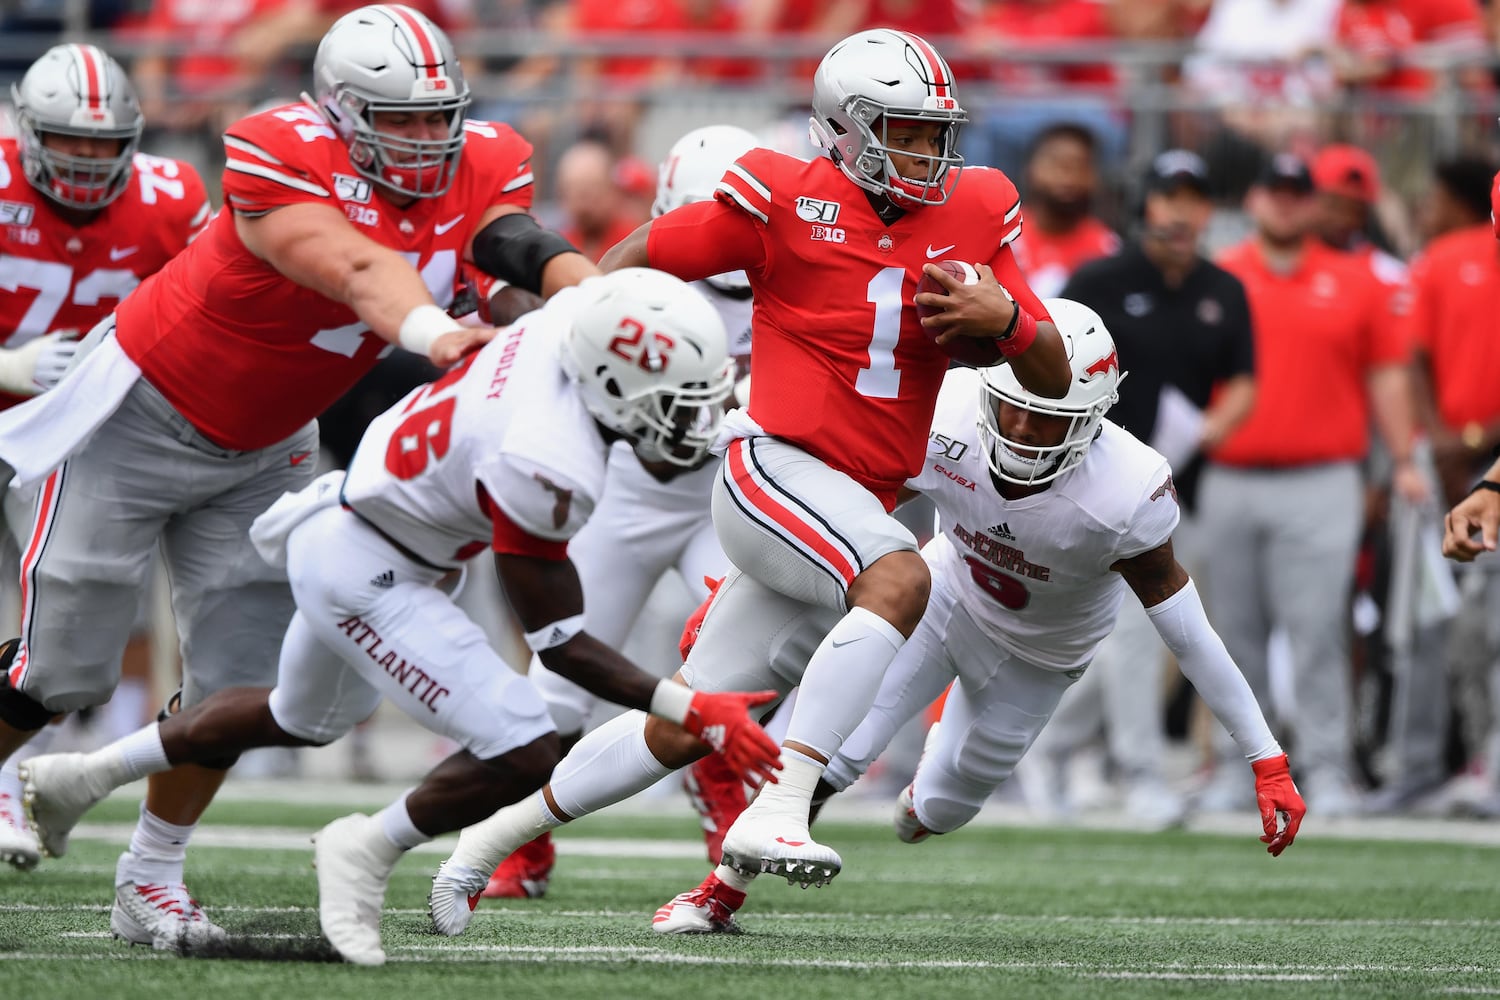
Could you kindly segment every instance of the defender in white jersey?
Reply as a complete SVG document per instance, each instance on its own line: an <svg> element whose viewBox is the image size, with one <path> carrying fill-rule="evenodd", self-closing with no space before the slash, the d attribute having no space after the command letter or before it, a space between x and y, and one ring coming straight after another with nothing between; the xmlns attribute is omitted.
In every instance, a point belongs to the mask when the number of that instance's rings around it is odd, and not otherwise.
<svg viewBox="0 0 1500 1000"><path fill-rule="evenodd" d="M1121 376L1112 340L1095 312L1069 299L1044 302L1069 347L1073 387L1060 401L1038 397L1024 390L1007 368L950 371L940 394L923 471L905 485L904 496L923 493L936 502L944 530L922 550L934 583L926 614L886 674L872 711L846 740L824 774L820 799L846 787L869 767L901 725L926 707L955 680L912 783L899 797L895 829L908 843L957 829L973 817L1030 746L1068 686L1081 676L1114 622L1127 588L1134 591L1199 692L1236 739L1255 771L1266 844L1275 856L1293 841L1305 809L1278 747L1247 684L1208 623L1192 582L1172 555L1171 535L1180 515L1166 459L1105 417ZM653 928L666 933L732 932L748 881L723 864L704 883L661 907Z"/></svg>
<svg viewBox="0 0 1500 1000"><path fill-rule="evenodd" d="M746 713L775 694L704 695L643 672L584 630L582 594L566 548L601 496L610 443L628 440L642 460L693 466L716 435L735 378L718 314L684 282L659 272L635 268L589 279L514 324L441 380L419 388L371 424L346 474L330 473L299 493L286 495L254 524L251 535L266 560L285 564L298 607L282 645L276 688L229 689L94 754L42 756L23 764L27 798L39 836L64 837L85 810L114 787L149 773L258 746L324 744L346 733L388 697L421 724L461 745L416 788L376 816L352 815L332 822L316 837L321 926L333 946L351 963L381 964L379 914L390 872L404 851L439 834L460 828L541 787L559 760L558 738L538 694L487 645L484 633L436 585L465 559L490 545L502 583L532 647L550 667L608 699L662 716L724 753L743 778L772 777L779 750Z"/></svg>
<svg viewBox="0 0 1500 1000"><path fill-rule="evenodd" d="M716 460L690 471L662 463L643 465L623 442L611 448L603 496L588 523L569 543L569 558L577 568L585 598L585 625L590 634L616 648L622 648L659 579L675 568L697 602L708 596L707 579L723 578L729 566L711 521L710 500L719 464ZM674 144L661 164L653 218L689 202L711 201L716 184L739 157L759 144L754 133L731 125L712 125L690 131ZM485 898L539 898L545 893L556 856L549 832L509 854L498 866L481 895ZM527 675L543 697L560 735L565 755L582 735L599 701L582 687L547 669L538 656L533 658ZM729 337L729 350L741 375L748 371L752 301L748 279L739 271L691 283L717 309ZM738 796L739 809L745 804L744 785L710 756L702 782L711 786L708 798L694 789L692 796L701 813L726 794ZM714 838L722 839L722 831L706 813L702 819L714 861Z"/></svg>

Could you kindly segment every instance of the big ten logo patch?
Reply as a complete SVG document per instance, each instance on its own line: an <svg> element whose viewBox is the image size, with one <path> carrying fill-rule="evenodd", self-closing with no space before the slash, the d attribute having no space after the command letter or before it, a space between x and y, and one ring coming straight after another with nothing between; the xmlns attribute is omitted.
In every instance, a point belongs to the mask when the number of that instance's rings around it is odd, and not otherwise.
<svg viewBox="0 0 1500 1000"><path fill-rule="evenodd" d="M846 244L846 232L843 228L818 225L813 225L811 231L811 239L815 241L821 241L839 244Z"/></svg>

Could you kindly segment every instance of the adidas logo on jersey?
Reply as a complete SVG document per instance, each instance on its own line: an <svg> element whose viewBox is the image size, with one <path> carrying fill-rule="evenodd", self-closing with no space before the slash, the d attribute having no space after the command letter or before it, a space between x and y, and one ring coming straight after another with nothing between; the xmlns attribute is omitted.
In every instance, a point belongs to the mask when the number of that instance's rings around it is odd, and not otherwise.
<svg viewBox="0 0 1500 1000"><path fill-rule="evenodd" d="M988 533L994 536L1007 540L1014 541L1015 537L1008 527L1007 523L1002 522L989 528Z"/></svg>
<svg viewBox="0 0 1500 1000"><path fill-rule="evenodd" d="M379 588L386 589L393 587L394 583L394 576L393 571L388 569L372 578L370 582L372 586Z"/></svg>

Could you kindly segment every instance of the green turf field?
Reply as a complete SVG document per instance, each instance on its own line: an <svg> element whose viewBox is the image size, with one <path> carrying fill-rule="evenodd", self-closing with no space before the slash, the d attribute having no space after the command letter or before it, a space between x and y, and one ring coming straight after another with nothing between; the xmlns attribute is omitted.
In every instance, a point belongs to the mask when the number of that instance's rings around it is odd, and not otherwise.
<svg viewBox="0 0 1500 1000"><path fill-rule="evenodd" d="M390 998L414 996L779 998L980 997L1112 998L1175 996L1310 998L1500 995L1500 850L1491 847L1320 839L1313 827L1279 861L1268 858L1253 838L1181 833L1154 835L977 827L914 848L897 842L886 826L829 822L819 835L842 851L847 869L831 887L803 891L769 880L758 883L743 914L744 937L664 938L648 929L656 906L703 877L694 823L673 801L660 810L668 819L599 815L574 824L560 840L560 866L546 900L484 905L465 937L447 940L429 932L424 906L429 875L446 850L412 855L397 869L388 898L383 937L392 962L380 970L331 964L318 936L310 849L297 846L304 834L348 809L235 802L215 804L205 828L252 847L200 847L190 856L189 885L250 959L177 959L126 947L108 936L108 886L134 804L114 798L88 816L93 832L64 858L28 874L0 871L0 953L5 997L74 999L147 997Z"/></svg>

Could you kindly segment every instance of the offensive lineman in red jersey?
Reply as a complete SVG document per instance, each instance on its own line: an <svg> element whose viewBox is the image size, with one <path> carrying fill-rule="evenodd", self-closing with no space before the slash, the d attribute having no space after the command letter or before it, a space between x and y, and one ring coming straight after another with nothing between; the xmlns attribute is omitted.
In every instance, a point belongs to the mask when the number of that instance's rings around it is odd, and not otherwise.
<svg viewBox="0 0 1500 1000"><path fill-rule="evenodd" d="M842 868L838 853L812 840L807 821L811 793L828 760L869 710L885 670L923 615L931 581L912 534L890 515L900 484L923 466L927 435L949 358L929 342L963 336L995 340L1026 389L1052 398L1067 392L1070 376L1065 344L1017 268L1010 245L1022 228L1015 186L998 170L966 168L954 151L957 128L965 121L946 63L926 41L909 33L876 28L851 36L831 48L814 76L812 132L827 155L809 162L763 149L747 153L724 175L713 201L690 204L656 218L606 254L602 267L653 266L688 280L744 269L754 295L750 402L726 421L728 450L713 496L714 525L734 567L710 606L695 653L679 676L699 690L739 690L747 657L761 662L785 636L788 619L829 607L845 614L810 655L783 747L781 781L766 787L726 834L717 876L741 891L755 873L769 872L803 884L824 884ZM580 742L569 758L611 760L614 766L571 770L538 794L465 831L435 880L430 912L440 932L458 934L467 921L452 897L478 893L498 860L542 831L628 796L703 753L638 712L600 728ZM980 284L963 286L929 262L947 258L979 262ZM920 304L947 308L918 322L913 294L924 271L943 283L949 295L917 294Z"/></svg>
<svg viewBox="0 0 1500 1000"><path fill-rule="evenodd" d="M492 328L463 329L444 313L461 257L523 288L550 294L597 269L531 218L530 145L504 125L464 121L471 97L449 40L423 16L401 5L372 5L343 16L326 34L314 59L314 98L247 118L226 132L225 210L186 251L148 280L88 340L96 345L57 389L0 415L0 453L31 502L22 534L23 635L0 653L0 756L9 757L55 714L102 703L110 697L141 580L158 541L168 564L184 660L183 705L225 688L271 684L279 646L294 608L285 577L257 556L246 534L251 521L284 492L307 485L318 445L315 418L395 343L445 366L494 335ZM221 936L182 886L185 844L232 759L153 777L131 847L119 861L111 926L123 938L175 949ZM54 857L66 850L63 842L40 845Z"/></svg>
<svg viewBox="0 0 1500 1000"><path fill-rule="evenodd" d="M56 385L78 349L78 338L110 313L119 300L191 242L209 220L210 209L201 179L189 164L137 152L144 123L132 84L119 64L96 46L69 44L52 47L33 64L12 91L19 137L0 139L0 374L0 410ZM13 760L0 771L0 859L25 870L40 860L34 838L24 821ZM15 557L6 556L6 573L15 572Z"/></svg>

